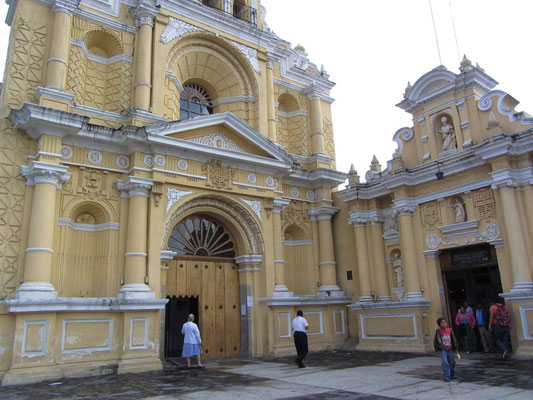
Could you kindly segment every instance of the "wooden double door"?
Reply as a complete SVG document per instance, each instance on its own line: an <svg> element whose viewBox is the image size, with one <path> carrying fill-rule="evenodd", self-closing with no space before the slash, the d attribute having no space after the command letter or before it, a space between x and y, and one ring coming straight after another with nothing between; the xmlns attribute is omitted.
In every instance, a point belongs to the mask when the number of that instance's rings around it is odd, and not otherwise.
<svg viewBox="0 0 533 400"><path fill-rule="evenodd" d="M202 338L203 357L210 358L231 356L240 354L240 317L239 294L239 278L237 265L231 260L216 259L210 258L205 259L191 258L189 259L175 259L168 263L166 286L167 296L179 298L197 298L198 315L195 315L195 322L199 322L200 333ZM169 302L167 306L167 314L180 316L184 321L173 321L167 318L166 324L172 324L178 328L181 335L181 326L187 321L183 313L177 313L170 309L176 302ZM177 342L177 332L167 328L166 344L174 346L183 344ZM166 348L166 354L176 354L175 349Z"/></svg>

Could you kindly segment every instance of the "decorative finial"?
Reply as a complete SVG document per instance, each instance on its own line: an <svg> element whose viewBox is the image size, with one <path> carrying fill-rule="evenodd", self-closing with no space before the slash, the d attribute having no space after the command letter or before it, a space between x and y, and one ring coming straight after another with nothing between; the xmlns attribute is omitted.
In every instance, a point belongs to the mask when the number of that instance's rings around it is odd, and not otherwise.
<svg viewBox="0 0 533 400"><path fill-rule="evenodd" d="M404 92L403 96L405 99L412 88L410 81L408 81L408 83L406 87Z"/></svg>
<svg viewBox="0 0 533 400"><path fill-rule="evenodd" d="M466 72L472 70L473 68L472 63L464 54L463 60L461 61L459 70L462 72Z"/></svg>
<svg viewBox="0 0 533 400"><path fill-rule="evenodd" d="M350 170L349 171L349 175L357 175L357 172L354 166L354 164L351 164Z"/></svg>

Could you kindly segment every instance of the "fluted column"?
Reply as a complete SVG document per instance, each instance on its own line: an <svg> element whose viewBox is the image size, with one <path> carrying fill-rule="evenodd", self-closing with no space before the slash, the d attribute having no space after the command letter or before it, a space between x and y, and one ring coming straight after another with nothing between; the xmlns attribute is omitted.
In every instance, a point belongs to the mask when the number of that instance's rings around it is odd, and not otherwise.
<svg viewBox="0 0 533 400"><path fill-rule="evenodd" d="M310 105L310 122L312 141L311 140L312 150L312 154L324 154L324 138L322 117L322 113L320 101L320 97L313 91L308 97Z"/></svg>
<svg viewBox="0 0 533 400"><path fill-rule="evenodd" d="M54 18L51 36L46 78L46 87L64 92L66 79L69 55L70 33L72 21L72 13L76 10L79 0L56 0L53 6Z"/></svg>
<svg viewBox="0 0 533 400"><path fill-rule="evenodd" d="M151 292L145 281L147 274L147 231L148 209L148 201L149 193L153 183L151 179L130 176L125 180L116 182L118 189L121 190L123 196L129 197L129 204L127 234L125 260L124 283L119 292L118 297L129 299L147 299L154 298L155 294Z"/></svg>
<svg viewBox="0 0 533 400"><path fill-rule="evenodd" d="M420 288L420 280L417 262L416 251L416 247L414 244L414 240L415 234L413 217L414 219L415 206L403 206L399 207L395 207L399 212L400 245L401 249L405 288L406 292L406 300L410 301L424 300L424 298Z"/></svg>
<svg viewBox="0 0 533 400"><path fill-rule="evenodd" d="M150 106L151 80L152 52L152 36L155 16L158 10L146 2L141 0L138 6L132 9L131 13L135 20L135 24L137 28L137 39L135 59L135 78L136 76L134 108L148 111Z"/></svg>
<svg viewBox="0 0 533 400"><path fill-rule="evenodd" d="M334 251L331 218L339 209L334 207L326 206L322 206L307 210L312 219L314 217L318 221L319 245L319 266L320 286L318 290L321 293L332 294L329 292L340 292L340 288L337 284L336 275L336 265Z"/></svg>
<svg viewBox="0 0 533 400"><path fill-rule="evenodd" d="M267 106L268 128L268 138L272 141L276 141L276 117L275 104L274 93L273 72L273 68L275 61L269 58L266 65L267 91Z"/></svg>
<svg viewBox="0 0 533 400"><path fill-rule="evenodd" d="M53 240L54 228L57 223L55 219L55 209L56 191L58 187L69 179L71 174L66 172L68 167L34 161L30 165L21 167L22 174L26 179L28 185L34 186L34 190L29 227L28 246L25 251L26 255L23 283L17 288L16 299L43 300L57 298L57 293L51 283L51 274L53 247Z"/></svg>
<svg viewBox="0 0 533 400"><path fill-rule="evenodd" d="M358 303L374 302L373 301L370 268L368 257L367 241L366 234L366 227L364 221L354 220L353 225L355 240L356 255L359 286L359 296Z"/></svg>
<svg viewBox="0 0 533 400"><path fill-rule="evenodd" d="M516 195L516 188L504 185L499 190L502 205L506 235L506 246L508 246L508 254L510 258L514 285L510 292L520 292L533 290L533 284L526 246L522 232L522 219L527 219L526 215L521 215L517 202Z"/></svg>
<svg viewBox="0 0 533 400"><path fill-rule="evenodd" d="M285 199L274 199L273 206L272 215L274 242L274 255L275 277L275 287L273 296L292 296L293 293L289 291L285 283L284 265L282 236L281 231L281 213L284 207L289 204L290 201Z"/></svg>
<svg viewBox="0 0 533 400"><path fill-rule="evenodd" d="M389 286L387 269L385 251L383 240L383 233L382 224L379 222L372 222L370 225L371 238L372 242L372 248L374 256L374 264L376 289L377 301L391 301L391 297L389 291Z"/></svg>

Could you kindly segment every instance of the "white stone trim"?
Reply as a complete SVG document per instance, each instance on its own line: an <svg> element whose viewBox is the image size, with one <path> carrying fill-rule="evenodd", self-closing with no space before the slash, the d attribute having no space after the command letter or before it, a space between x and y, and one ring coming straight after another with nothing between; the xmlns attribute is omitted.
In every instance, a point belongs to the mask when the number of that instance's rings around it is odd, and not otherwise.
<svg viewBox="0 0 533 400"><path fill-rule="evenodd" d="M119 61L123 61L133 63L133 57L128 55L124 53L120 54L107 58L95 55L89 52L85 44L82 40L71 38L70 43L76 46L81 47L87 59L101 64L108 65L112 64Z"/></svg>
<svg viewBox="0 0 533 400"><path fill-rule="evenodd" d="M90 21L121 31L127 32L131 34L136 34L136 27L125 24L104 16L100 15L84 9L79 8L75 10L75 15L79 16Z"/></svg>
<svg viewBox="0 0 533 400"><path fill-rule="evenodd" d="M334 318L333 322L335 334L345 334L346 329L345 328L345 314L344 310L334 310L333 316ZM339 314L341 318L342 331L337 331L336 319Z"/></svg>
<svg viewBox="0 0 533 400"><path fill-rule="evenodd" d="M166 212L168 212L173 205L177 202L183 197L193 193L192 191L182 191L172 188L168 188L167 191L167 203Z"/></svg>
<svg viewBox="0 0 533 400"><path fill-rule="evenodd" d="M267 297L258 299L259 302L264 303L271 307L304 306L312 306L342 305L347 305L351 302L352 298L351 296L342 296L310 295L294 296L287 297Z"/></svg>
<svg viewBox="0 0 533 400"><path fill-rule="evenodd" d="M415 313L390 313L386 314L360 314L360 320L362 339L376 339L399 340L411 340L418 339L418 329L416 321L416 317ZM414 336L397 337L399 336L367 336L365 330L365 319L374 319L376 318L411 318L413 323L414 332Z"/></svg>
<svg viewBox="0 0 533 400"><path fill-rule="evenodd" d="M307 335L321 335L324 333L323 326L323 315L322 311L307 311L306 310L305 315L314 315L318 314L319 316L319 332L307 332Z"/></svg>
<svg viewBox="0 0 533 400"><path fill-rule="evenodd" d="M308 111L304 109L300 109L295 111L289 112L284 112L279 110L278 109L277 114L282 117L291 118L295 116L306 116L308 115Z"/></svg>
<svg viewBox="0 0 533 400"><path fill-rule="evenodd" d="M52 249L46 248L34 247L32 248L27 248L26 247L25 252L41 252L54 253L54 250Z"/></svg>
<svg viewBox="0 0 533 400"><path fill-rule="evenodd" d="M261 264L263 259L263 255L259 254L253 254L249 255L243 255L235 257L235 263L239 265L243 264L246 265L259 265Z"/></svg>
<svg viewBox="0 0 533 400"><path fill-rule="evenodd" d="M279 312L278 315L278 331L279 337L286 338L290 338L292 335L291 314L290 312ZM288 334L284 335L281 331L281 325L282 317L287 317Z"/></svg>
<svg viewBox="0 0 533 400"><path fill-rule="evenodd" d="M205 30L203 29L173 17L169 17L169 21L168 24L162 33L160 38L160 42L166 44L170 42L176 38L188 33L195 32L202 32Z"/></svg>
<svg viewBox="0 0 533 400"><path fill-rule="evenodd" d="M109 15L113 17L118 17L119 13L120 4L120 0L81 0L79 4L98 11Z"/></svg>
<svg viewBox="0 0 533 400"><path fill-rule="evenodd" d="M59 218L58 222L60 226L65 226L77 231L83 231L96 232L110 230L120 230L120 224L115 222L110 222L99 224L89 224L75 223L72 219L68 218Z"/></svg>
<svg viewBox="0 0 533 400"><path fill-rule="evenodd" d="M89 354L93 352L105 351L109 351L112 349L113 329L113 318L103 318L101 319L67 319L63 320L62 330L61 349L61 354ZM108 323L108 346L94 347L81 348L71 349L65 349L66 333L67 324L72 323L100 323L104 322Z"/></svg>
<svg viewBox="0 0 533 400"><path fill-rule="evenodd" d="M286 246L299 246L312 245L313 243L314 242L310 239L296 240L292 240L294 241L282 239L282 243Z"/></svg>
<svg viewBox="0 0 533 400"><path fill-rule="evenodd" d="M129 349L132 350L144 349L148 349L149 327L149 317L138 317L134 318L130 318L130 326L129 345ZM144 329L144 341L143 345L138 346L134 346L133 343L133 327L134 321L144 321L145 324Z"/></svg>
<svg viewBox="0 0 533 400"><path fill-rule="evenodd" d="M125 257L132 256L137 256L146 257L148 256L147 253L139 252L132 252L128 253L125 253L124 255Z"/></svg>
<svg viewBox="0 0 533 400"><path fill-rule="evenodd" d="M524 340L533 340L533 336L529 334L527 317L526 312L527 311L533 311L533 306L520 306L519 309L521 320L522 329L524 337Z"/></svg>
<svg viewBox="0 0 533 400"><path fill-rule="evenodd" d="M47 351L48 331L48 320L39 320L37 321L24 321L24 325L22 343L22 348L21 353L22 357L27 357L29 358L46 355ZM42 338L43 348L39 351L27 351L26 348L27 334L27 330L29 325L39 325L43 325L44 330L44 334Z"/></svg>
<svg viewBox="0 0 533 400"><path fill-rule="evenodd" d="M221 133L215 133L207 135L188 139L186 141L217 148L232 151L243 153L249 153L243 149L239 146L232 140L228 138L228 137Z"/></svg>
<svg viewBox="0 0 533 400"><path fill-rule="evenodd" d="M238 102L253 103L255 103L256 99L254 96L235 96L231 97L219 98L212 101L213 106L215 107L221 104L230 104Z"/></svg>
<svg viewBox="0 0 533 400"><path fill-rule="evenodd" d="M259 74L261 74L261 70L258 59L257 54L257 50L245 45L232 40L228 41L233 44L249 62L253 69Z"/></svg>
<svg viewBox="0 0 533 400"><path fill-rule="evenodd" d="M251 209L258 217L260 221L262 220L261 213L261 201L255 200L249 200L242 198L241 197L241 201L242 201L248 205Z"/></svg>

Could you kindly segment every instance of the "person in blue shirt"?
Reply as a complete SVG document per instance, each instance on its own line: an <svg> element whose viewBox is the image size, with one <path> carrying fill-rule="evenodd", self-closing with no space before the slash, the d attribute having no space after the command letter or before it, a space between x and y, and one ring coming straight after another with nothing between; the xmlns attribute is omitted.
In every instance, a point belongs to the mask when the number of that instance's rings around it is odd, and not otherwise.
<svg viewBox="0 0 533 400"><path fill-rule="evenodd" d="M476 319L479 334L484 353L491 352L494 347L492 335L488 328L489 328L490 314L488 308L482 304L477 304L476 309L474 315Z"/></svg>

